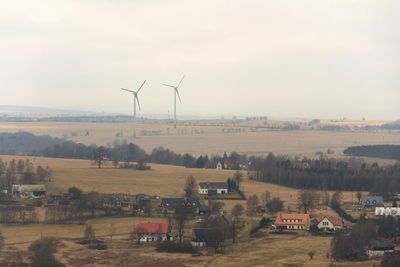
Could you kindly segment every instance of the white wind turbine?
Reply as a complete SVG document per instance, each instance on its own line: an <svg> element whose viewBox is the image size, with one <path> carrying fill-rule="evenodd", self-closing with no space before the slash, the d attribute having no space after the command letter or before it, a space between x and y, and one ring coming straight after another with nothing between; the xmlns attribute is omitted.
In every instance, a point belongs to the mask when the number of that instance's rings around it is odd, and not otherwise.
<svg viewBox="0 0 400 267"><path fill-rule="evenodd" d="M141 110L139 101L138 96L139 91L141 90L146 81L145 79L144 81L137 91L136 92L132 90L130 90L123 88L119 88L122 90L124 90L132 93L134 97L134 118L136 118L136 103L138 104L139 110L139 111Z"/></svg>
<svg viewBox="0 0 400 267"><path fill-rule="evenodd" d="M181 100L178 89L180 85L185 77L185 74L180 81L176 86L173 85L163 84L164 86L171 87L174 89L174 128L176 128L176 121L177 123L176 116L176 96L178 96L180 103L182 103Z"/></svg>

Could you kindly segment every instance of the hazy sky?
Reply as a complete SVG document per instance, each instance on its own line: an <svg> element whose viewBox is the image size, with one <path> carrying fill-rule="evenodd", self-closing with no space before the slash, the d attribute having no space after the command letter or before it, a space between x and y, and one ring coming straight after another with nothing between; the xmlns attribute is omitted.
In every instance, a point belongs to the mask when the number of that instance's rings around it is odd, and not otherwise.
<svg viewBox="0 0 400 267"><path fill-rule="evenodd" d="M178 113L209 115L215 114L260 115L322 118L395 119L400 118L400 0L378 0L313 0L203 0L199 1L183 0L56 0L21 1L16 0L3 2L0 11L0 105L24 105L123 113L132 113L132 100L130 95L120 90L120 87L136 89L145 78L149 81L139 94L143 113L166 113L173 110L173 90L160 84L177 82L184 73L186 77L180 91L183 104L178 106Z"/></svg>

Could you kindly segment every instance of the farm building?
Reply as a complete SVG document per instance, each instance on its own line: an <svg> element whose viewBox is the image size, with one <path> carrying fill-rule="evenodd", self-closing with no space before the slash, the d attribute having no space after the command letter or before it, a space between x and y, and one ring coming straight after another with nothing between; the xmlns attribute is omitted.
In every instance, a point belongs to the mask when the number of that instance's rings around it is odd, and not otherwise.
<svg viewBox="0 0 400 267"><path fill-rule="evenodd" d="M201 228L197 229L193 229L192 232L191 243L193 247L206 247L207 245L207 240L210 235L210 233L209 229L205 228Z"/></svg>
<svg viewBox="0 0 400 267"><path fill-rule="evenodd" d="M217 247L225 241L226 237L220 229L216 228L197 228L192 230L191 245L194 247Z"/></svg>
<svg viewBox="0 0 400 267"><path fill-rule="evenodd" d="M361 199L361 204L366 207L369 207L384 206L383 196L362 196Z"/></svg>
<svg viewBox="0 0 400 267"><path fill-rule="evenodd" d="M139 223L137 227L137 231L138 239L139 242L148 242L161 241L165 241L172 240L173 239L169 232L169 225L166 223L155 223L147 222L145 223Z"/></svg>
<svg viewBox="0 0 400 267"><path fill-rule="evenodd" d="M310 219L309 214L292 213L279 213L276 218L274 225L277 230L304 230L309 229Z"/></svg>
<svg viewBox="0 0 400 267"><path fill-rule="evenodd" d="M319 230L326 231L330 231L332 232L340 230L342 227L343 229L343 221L341 218L333 216L325 216L324 218L320 220L317 226Z"/></svg>
<svg viewBox="0 0 400 267"><path fill-rule="evenodd" d="M174 210L178 208L189 208L193 209L193 211L197 212L201 205L200 204L199 200L196 198L163 198L160 205L164 212L169 212Z"/></svg>
<svg viewBox="0 0 400 267"><path fill-rule="evenodd" d="M395 244L388 240L372 240L366 249L366 253L370 258L375 257L383 256L388 253L393 253L395 248Z"/></svg>
<svg viewBox="0 0 400 267"><path fill-rule="evenodd" d="M210 194L208 195L217 194L228 194L228 184L225 182L202 182L204 183L199 183L198 193L201 194Z"/></svg>
<svg viewBox="0 0 400 267"><path fill-rule="evenodd" d="M43 196L45 196L46 192L45 185L12 185L12 196L15 198L39 198Z"/></svg>

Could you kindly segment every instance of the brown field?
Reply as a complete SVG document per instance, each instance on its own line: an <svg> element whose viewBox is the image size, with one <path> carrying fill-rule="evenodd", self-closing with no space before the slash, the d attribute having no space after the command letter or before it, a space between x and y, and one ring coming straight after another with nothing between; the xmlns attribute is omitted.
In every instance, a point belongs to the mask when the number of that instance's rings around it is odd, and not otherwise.
<svg viewBox="0 0 400 267"><path fill-rule="evenodd" d="M329 250L330 238L326 237L279 235L271 235L260 238L250 238L230 249L227 254L193 258L189 255L158 253L151 247L141 247L131 250L126 239L133 226L140 221L164 221L166 218L102 218L89 220L98 236L110 243L108 251L96 251L90 250L65 239L82 238L84 225L73 224L49 225L40 224L28 225L0 225L0 229L4 236L8 252L13 243L26 242L31 242L43 236L53 236L61 238L66 245L56 256L69 266L123 266L121 262L124 257L132 257L132 253L138 258L137 265L124 265L127 266L139 266L146 264L156 264L167 259L177 263L182 263L186 266L282 266L289 263L297 263L303 266L328 266L330 262L325 253ZM101 169L95 168L88 160L78 160L29 157L35 164L48 165L52 167L54 174L54 181L46 185L51 192L65 191L72 186L76 186L86 191L93 190L106 193L114 192L155 194L164 197L183 196L183 188L186 176L194 175L198 181L223 181L232 175L234 171L224 170L190 169L182 167L165 165L151 164L152 170L148 171L125 170L108 167ZM297 190L287 187L248 180L246 176L242 184L243 189L246 194L256 194L260 196L265 190L269 190L273 196L278 196L285 201L285 206L295 211L297 203ZM369 261L356 263L342 262L337 266L371 266L378 261ZM245 205L245 201L235 200L225 202L225 209L229 211L237 202ZM330 209L313 211L314 216L333 213ZM111 242L109 236L112 223L115 227L117 236ZM353 192L344 192L345 200L350 201L356 199ZM311 250L316 253L315 257L311 262L306 254ZM26 250L29 244L13 245L19 250ZM2 159L21 158L16 156L1 156Z"/></svg>
<svg viewBox="0 0 400 267"><path fill-rule="evenodd" d="M49 165L53 170L54 181L46 184L48 192L66 192L69 187L76 186L85 191L95 191L103 193L123 193L134 194L143 193L155 195L162 197L180 197L184 196L183 189L186 177L192 175L196 178L197 182L211 182L224 181L228 178L233 176L234 171L228 170L202 169L195 169L176 166L156 164L150 164L152 170L146 171L142 171L126 169L116 169L110 166L100 169L96 168L89 160L58 159L52 158L32 157L0 156L6 161L12 158L29 158L36 165ZM254 181L247 178L247 174L243 172L245 177L242 185L242 189L246 195L256 194L260 197L266 190L270 191L272 197L279 197L285 201L285 206L292 210L296 210L297 202L297 190L292 188L266 183ZM237 203L245 204L244 200L229 200L225 201L225 209L229 210ZM344 201L351 201L356 199L354 192L344 192Z"/></svg>
<svg viewBox="0 0 400 267"><path fill-rule="evenodd" d="M248 132L249 126L255 126L256 122L245 122L246 132L236 133L223 133L222 128L239 128L239 125L210 126L210 121L205 121L204 126L196 125L180 126L175 130L168 124L88 123L56 123L52 122L12 123L0 123L0 131L14 132L22 130L38 134L47 134L87 144L107 144L116 139L116 132L123 132L124 137L120 138L136 143L149 152L153 148L161 145L178 153L205 154L214 154L233 151L252 154L269 153L312 156L318 151L334 150L337 156L341 156L342 150L348 146L366 144L400 144L400 135L398 131L361 132L355 131L330 132L307 129L292 131L268 131ZM14 243L31 242L43 236L53 236L61 238L66 246L57 253L57 257L68 266L151 266L169 260L172 266L182 263L186 266L280 266L297 263L301 266L328 266L331 262L326 256L330 242L330 237L278 235L269 235L257 238L250 238L228 250L226 254L218 254L214 256L191 257L191 255L158 253L151 247L146 246L130 249L126 234L140 221L164 221L164 218L102 218L89 221L93 226L97 236L103 236L111 248L106 251L95 251L74 243L68 239L82 237L84 225L73 224L51 225L38 224L30 225L0 225L0 229L5 238L6 250L26 250L29 244L9 245ZM165 197L176 197L183 196L183 189L186 177L192 174L198 182L207 181L224 181L233 175L234 171L226 170L194 169L167 165L151 164L151 171L142 171L112 168L110 165L98 170L89 160L55 159L51 158L29 157L37 165L48 165L53 169L54 181L46 184L48 192L65 192L70 186L76 186L85 191L97 191L103 193L125 193L134 194L143 193ZM246 195L255 194L259 196L268 189L273 197L279 197L285 201L285 209L297 210L297 189L249 180L245 172L242 189ZM347 122L326 122L326 124L367 125L379 125L385 122L345 121ZM338 262L336 266L373 266L379 260L364 262ZM229 211L236 203L247 204L244 200L225 201L224 210ZM320 216L334 213L329 209L313 210L313 216ZM356 201L355 192L344 192L344 201ZM161 135L151 136L141 136L141 130L154 131L161 131ZM109 236L112 223L117 235L111 243ZM315 252L314 260L310 260L307 254L310 250ZM1 156L5 161L14 158L27 158L14 156ZM133 126L138 137L132 138ZM86 129L90 132L90 136L83 136ZM221 125L221 121L216 121L215 125Z"/></svg>
<svg viewBox="0 0 400 267"><path fill-rule="evenodd" d="M203 126L201 122L187 122L175 129L169 124L119 123L83 123L49 122L0 123L0 132L28 131L40 135L49 135L55 137L64 137L70 140L87 144L93 144L104 145L112 143L115 139L123 139L137 144L149 152L155 147L162 146L179 153L190 153L194 155L206 154L210 155L233 151L257 155L272 152L277 154L300 155L312 155L316 152L331 149L337 154L341 154L343 150L349 146L373 144L400 144L400 132L384 130L374 131L323 131L311 130L310 127L305 127L300 130L292 131L276 131L260 129L256 132L250 132L248 127L255 126L256 122L244 122L243 124L222 126L225 121L205 121ZM381 125L383 121L376 122L354 121L324 123L329 124L343 124L356 126L367 125ZM159 131L161 135L145 136L141 134L142 130L151 131ZM229 128L242 128L245 132L237 133L221 132ZM124 137L116 137L117 132L122 132ZM280 121L268 121L268 123L283 123ZM137 138L133 138L133 129L135 129ZM86 130L90 133L89 137L84 135ZM302 121L294 121L300 124L307 124Z"/></svg>

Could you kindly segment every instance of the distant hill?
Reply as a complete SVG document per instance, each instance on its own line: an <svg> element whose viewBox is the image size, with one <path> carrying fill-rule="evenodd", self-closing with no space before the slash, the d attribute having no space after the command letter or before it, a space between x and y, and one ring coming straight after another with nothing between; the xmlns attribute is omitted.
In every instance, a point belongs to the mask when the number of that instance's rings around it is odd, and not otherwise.
<svg viewBox="0 0 400 267"><path fill-rule="evenodd" d="M344 154L348 155L357 156L361 156L379 158L387 159L400 160L400 145L370 145L368 146L356 146L350 147L345 150L344 149Z"/></svg>
<svg viewBox="0 0 400 267"><path fill-rule="evenodd" d="M389 123L383 124L381 127L381 128L386 129L400 129L400 120L397 120L397 121Z"/></svg>
<svg viewBox="0 0 400 267"><path fill-rule="evenodd" d="M103 113L90 111L73 110L59 109L58 109L43 107L21 106L13 105L0 105L0 114L11 116L44 116L67 115L93 115L97 114L100 115L104 115Z"/></svg>

